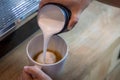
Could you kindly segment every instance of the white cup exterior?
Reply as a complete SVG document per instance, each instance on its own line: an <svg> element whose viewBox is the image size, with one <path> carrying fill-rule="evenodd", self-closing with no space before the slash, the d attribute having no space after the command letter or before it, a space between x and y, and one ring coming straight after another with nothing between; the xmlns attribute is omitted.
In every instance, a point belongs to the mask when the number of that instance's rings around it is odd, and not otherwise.
<svg viewBox="0 0 120 80"><path fill-rule="evenodd" d="M39 67L42 67L43 71L49 75L50 77L54 79L54 78L58 77L61 72L63 67L68 54L68 47L65 41L64 42L64 38L63 40L60 36L55 35L51 38L48 45L48 49L50 50L59 52L62 56L62 59L59 61L53 64L41 64L33 60L33 57L39 52L43 50L43 35L39 35L35 37L28 42L26 49L27 55L29 62L29 64L33 66L35 65Z"/></svg>

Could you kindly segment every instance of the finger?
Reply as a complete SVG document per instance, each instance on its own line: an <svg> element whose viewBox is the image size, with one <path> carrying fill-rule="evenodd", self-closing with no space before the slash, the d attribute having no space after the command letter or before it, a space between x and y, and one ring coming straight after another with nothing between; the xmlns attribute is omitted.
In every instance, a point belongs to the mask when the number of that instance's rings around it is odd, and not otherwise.
<svg viewBox="0 0 120 80"><path fill-rule="evenodd" d="M62 3L62 1L58 0L41 0L39 5L39 9L40 8L49 3Z"/></svg>
<svg viewBox="0 0 120 80"><path fill-rule="evenodd" d="M40 73L39 72L40 69L34 66L25 66L24 69L25 72L33 76L39 76Z"/></svg>
<svg viewBox="0 0 120 80"><path fill-rule="evenodd" d="M74 14L73 15L72 13L71 18L68 25L68 30L70 30L75 26L78 21L78 17Z"/></svg>
<svg viewBox="0 0 120 80"><path fill-rule="evenodd" d="M39 9L40 8L45 4L45 1L41 1L39 5Z"/></svg>
<svg viewBox="0 0 120 80"><path fill-rule="evenodd" d="M25 72L27 72L27 73L32 75L33 76L35 77L33 78L37 78L43 80L52 80L49 76L45 74L42 70L35 66L28 66L24 67Z"/></svg>
<svg viewBox="0 0 120 80"><path fill-rule="evenodd" d="M44 5L52 1L46 0L41 0L40 5L39 3L39 8L43 7Z"/></svg>

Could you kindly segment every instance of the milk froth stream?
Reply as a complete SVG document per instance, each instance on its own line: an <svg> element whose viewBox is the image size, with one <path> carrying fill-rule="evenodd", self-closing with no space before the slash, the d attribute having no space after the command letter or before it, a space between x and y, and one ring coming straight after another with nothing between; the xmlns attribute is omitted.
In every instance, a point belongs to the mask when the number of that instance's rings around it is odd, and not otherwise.
<svg viewBox="0 0 120 80"><path fill-rule="evenodd" d="M44 6L43 9L42 7L38 14L38 24L40 28L42 31L44 38L43 56L44 57L43 60L45 64L46 62L46 53L48 44L50 39L54 34L58 33L63 29L65 22L65 17L62 11L58 6L52 5L46 5L48 6Z"/></svg>

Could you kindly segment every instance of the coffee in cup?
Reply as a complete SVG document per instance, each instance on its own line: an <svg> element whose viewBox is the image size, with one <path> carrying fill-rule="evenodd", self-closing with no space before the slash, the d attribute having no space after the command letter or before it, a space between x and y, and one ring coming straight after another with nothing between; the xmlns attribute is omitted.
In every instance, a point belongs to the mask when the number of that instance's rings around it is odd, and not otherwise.
<svg viewBox="0 0 120 80"><path fill-rule="evenodd" d="M33 58L36 62L43 64L52 64L57 62L61 60L62 58L62 56L59 52L51 50L47 50L45 59L44 61L44 56L43 51L38 52Z"/></svg>

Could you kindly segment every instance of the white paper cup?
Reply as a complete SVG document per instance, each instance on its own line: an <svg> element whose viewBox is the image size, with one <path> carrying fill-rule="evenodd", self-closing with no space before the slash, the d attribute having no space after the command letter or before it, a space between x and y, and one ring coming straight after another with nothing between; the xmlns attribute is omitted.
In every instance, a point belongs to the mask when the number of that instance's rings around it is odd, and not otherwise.
<svg viewBox="0 0 120 80"><path fill-rule="evenodd" d="M42 67L42 70L50 76L51 78L56 79L59 75L61 72L66 59L68 54L68 48L66 42L63 40L65 39L63 39L59 36L55 35L51 38L48 45L48 49L50 50L59 52L61 54L62 58L61 60L53 64L41 64L33 60L33 57L39 52L43 50L43 35L39 35L35 37L29 41L26 49L27 53L27 56L29 60L30 65L34 65L33 66L35 65L39 67Z"/></svg>

